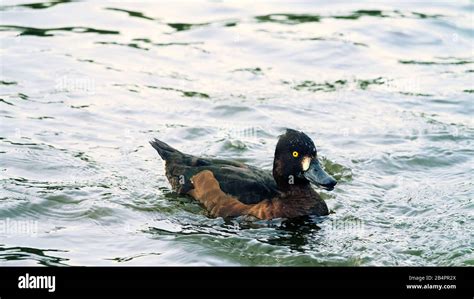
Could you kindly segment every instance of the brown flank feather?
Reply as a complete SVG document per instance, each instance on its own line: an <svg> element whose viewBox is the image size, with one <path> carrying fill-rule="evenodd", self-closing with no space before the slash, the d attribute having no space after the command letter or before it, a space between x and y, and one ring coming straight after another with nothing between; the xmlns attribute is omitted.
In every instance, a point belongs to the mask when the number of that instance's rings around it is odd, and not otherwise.
<svg viewBox="0 0 474 299"><path fill-rule="evenodd" d="M250 215L261 219L284 218L288 218L300 216L322 208L316 199L310 200L316 195L319 200L318 194L311 189L299 189L289 192L283 193L278 197L271 199L267 199L255 204L244 204L234 197L223 192L220 187L219 183L215 178L212 172L208 170L204 170L193 176L191 180L194 188L187 193L203 204L213 217L228 217L244 215ZM327 207L325 211L317 211L327 213Z"/></svg>

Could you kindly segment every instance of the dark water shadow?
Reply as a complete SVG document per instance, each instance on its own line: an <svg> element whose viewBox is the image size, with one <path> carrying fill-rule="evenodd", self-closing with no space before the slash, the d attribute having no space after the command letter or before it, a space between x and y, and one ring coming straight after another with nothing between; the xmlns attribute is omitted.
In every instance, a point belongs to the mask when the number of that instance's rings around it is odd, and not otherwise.
<svg viewBox="0 0 474 299"><path fill-rule="evenodd" d="M318 234L321 228L318 224L322 223L327 217L305 216L289 219L283 219L276 225L271 221L267 221L267 227L272 227L276 230L274 234L269 234L267 239L260 239L259 241L272 245L286 247L293 251L304 252L308 249L308 246L316 242L318 238ZM248 222L239 226L243 229L253 227Z"/></svg>
<svg viewBox="0 0 474 299"><path fill-rule="evenodd" d="M167 23L165 24L177 31L184 31L189 30L194 28L199 27L210 25L210 23L201 23L197 24L185 23Z"/></svg>
<svg viewBox="0 0 474 299"><path fill-rule="evenodd" d="M104 9L106 9L106 10L122 12L127 13L129 17L137 18L154 21L155 19L151 17L149 17L140 12L136 11L126 10L127 9L113 8L109 7Z"/></svg>
<svg viewBox="0 0 474 299"><path fill-rule="evenodd" d="M68 252L67 250L47 249L42 249L27 247L6 247L0 246L0 261L6 262L11 261L32 260L37 261L38 264L45 266L68 266L65 262L70 259L58 257L51 255L45 253L48 252Z"/></svg>
<svg viewBox="0 0 474 299"><path fill-rule="evenodd" d="M74 0L52 0L54 1L39 2L31 3L27 3L14 5L4 6L3 10L4 9L11 9L17 7L22 7L27 8L39 10L37 9L44 9L51 8L58 5L63 4L74 2L76 1ZM3 9L1 8L0 8L1 11Z"/></svg>
<svg viewBox="0 0 474 299"><path fill-rule="evenodd" d="M452 57L442 57L444 58L439 58L439 61L431 61L411 60L399 60L399 63L403 64L412 65L461 65L470 64L474 63L474 61L469 59L465 59Z"/></svg>
<svg viewBox="0 0 474 299"><path fill-rule="evenodd" d="M357 20L364 17L391 18L405 18L428 19L435 19L443 16L441 15L433 15L416 12L402 12L398 10L358 10L342 15L326 15L326 16L315 14L303 14L281 13L276 13L272 14L255 16L254 18L257 22L262 23L269 22L289 25L293 25L313 22L319 22L323 19Z"/></svg>
<svg viewBox="0 0 474 299"><path fill-rule="evenodd" d="M118 263L125 263L134 260L138 258L152 256L158 256L162 254L160 253L142 253L134 255L123 257L119 257L104 259L114 261Z"/></svg>
<svg viewBox="0 0 474 299"><path fill-rule="evenodd" d="M313 14L295 14L275 13L277 14L272 14L256 16L254 17L257 22L267 22L285 24L298 24L312 22L320 22L321 16Z"/></svg>

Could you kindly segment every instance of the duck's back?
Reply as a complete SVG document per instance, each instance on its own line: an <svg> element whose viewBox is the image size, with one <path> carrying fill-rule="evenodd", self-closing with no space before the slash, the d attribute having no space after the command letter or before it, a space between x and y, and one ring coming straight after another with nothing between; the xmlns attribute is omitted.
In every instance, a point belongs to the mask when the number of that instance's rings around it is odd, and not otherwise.
<svg viewBox="0 0 474 299"><path fill-rule="evenodd" d="M155 139L151 144L166 162L166 175L175 192L186 194L194 188L190 180L193 176L205 170L211 171L218 182L222 191L234 197L244 204L254 204L266 199L274 198L278 194L276 184L271 173L239 162L226 160L205 158L197 157L182 153L163 142Z"/></svg>

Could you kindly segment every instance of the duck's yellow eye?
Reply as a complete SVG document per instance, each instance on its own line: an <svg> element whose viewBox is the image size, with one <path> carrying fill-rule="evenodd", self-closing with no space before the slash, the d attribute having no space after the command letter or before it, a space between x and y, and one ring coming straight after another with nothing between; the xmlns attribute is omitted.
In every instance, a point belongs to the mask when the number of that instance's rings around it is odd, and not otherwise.
<svg viewBox="0 0 474 299"><path fill-rule="evenodd" d="M300 155L299 154L297 151L293 151L292 155L294 155L292 156L296 158Z"/></svg>

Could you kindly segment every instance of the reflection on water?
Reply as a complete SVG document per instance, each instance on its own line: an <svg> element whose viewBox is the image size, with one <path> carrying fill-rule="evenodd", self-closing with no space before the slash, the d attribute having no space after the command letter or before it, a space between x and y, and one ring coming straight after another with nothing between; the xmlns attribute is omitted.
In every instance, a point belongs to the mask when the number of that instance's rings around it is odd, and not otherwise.
<svg viewBox="0 0 474 299"><path fill-rule="evenodd" d="M84 27L73 27L51 28L45 28L47 29L29 27L15 26L1 26L0 29L6 31L18 31L20 36L23 35L29 35L47 37L54 36L54 32L68 31L78 33L86 33L107 34L119 34L119 31L101 30L92 28Z"/></svg>
<svg viewBox="0 0 474 299"><path fill-rule="evenodd" d="M472 3L331 3L264 3L248 6L237 3L202 1L186 3L51 1L32 3L9 0L0 5L1 74L0 81L0 259L1 265L305 265L309 266L374 265L474 265L472 143L474 135L472 95L473 91L473 52ZM275 141L286 126L303 130L316 141L323 167L340 182L333 192L320 191L332 212L329 216L263 221L242 217L235 219L212 219L195 201L172 193L164 175L163 163L147 142L155 136L188 153L233 159L271 170Z"/></svg>

